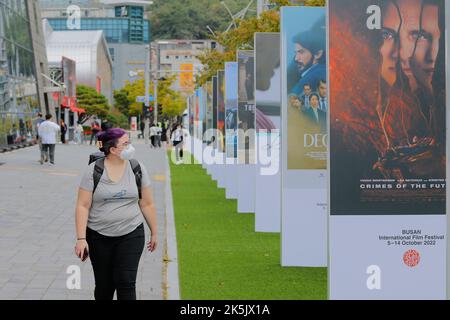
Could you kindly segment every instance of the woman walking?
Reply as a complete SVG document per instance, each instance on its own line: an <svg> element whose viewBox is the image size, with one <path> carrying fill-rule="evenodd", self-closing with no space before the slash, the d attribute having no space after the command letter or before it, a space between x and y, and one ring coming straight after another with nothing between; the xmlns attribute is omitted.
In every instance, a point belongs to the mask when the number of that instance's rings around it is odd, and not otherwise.
<svg viewBox="0 0 450 320"><path fill-rule="evenodd" d="M97 134L102 146L100 150L107 156L91 164L86 171L80 185L76 210L76 222L77 240L75 248L76 255L83 261L90 257L94 272L95 282L95 300L112 300L116 290L118 300L136 300L136 280L139 262L144 248L145 240L143 221L145 220L151 231L151 238L147 245L147 249L152 252L157 248L157 237L156 211L154 207L148 174L144 166L139 162L133 159L135 150L130 143L128 135L124 130L117 128L112 128Z"/></svg>
<svg viewBox="0 0 450 320"><path fill-rule="evenodd" d="M66 138L67 126L64 121L64 120L61 119L60 121L60 125L61 141L63 144L66 144Z"/></svg>

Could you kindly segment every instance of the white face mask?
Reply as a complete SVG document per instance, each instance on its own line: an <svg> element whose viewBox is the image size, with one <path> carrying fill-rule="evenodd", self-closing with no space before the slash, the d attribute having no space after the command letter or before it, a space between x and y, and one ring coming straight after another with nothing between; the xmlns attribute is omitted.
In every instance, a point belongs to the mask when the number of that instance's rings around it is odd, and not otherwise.
<svg viewBox="0 0 450 320"><path fill-rule="evenodd" d="M130 160L134 158L135 152L136 151L134 147L130 144L130 145L120 153L120 158L124 160Z"/></svg>

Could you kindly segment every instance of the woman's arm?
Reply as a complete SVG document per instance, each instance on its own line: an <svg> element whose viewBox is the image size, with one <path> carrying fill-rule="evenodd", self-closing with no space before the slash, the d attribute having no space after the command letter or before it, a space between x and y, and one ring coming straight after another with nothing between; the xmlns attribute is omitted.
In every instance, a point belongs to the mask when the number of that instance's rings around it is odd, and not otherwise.
<svg viewBox="0 0 450 320"><path fill-rule="evenodd" d="M86 240L86 232L89 213L90 208L92 203L92 192L80 188L78 194L76 209L76 215L75 219L77 239L85 239L83 240L77 240L75 250L76 255L81 259L83 259L84 251L86 248L88 251L88 246Z"/></svg>
<svg viewBox="0 0 450 320"><path fill-rule="evenodd" d="M152 194L150 187L145 187L141 190L142 192L142 198L139 202L140 207L143 215L151 231L151 239L147 246L149 251L153 252L156 248L158 239L157 223L156 218L156 209L154 206Z"/></svg>

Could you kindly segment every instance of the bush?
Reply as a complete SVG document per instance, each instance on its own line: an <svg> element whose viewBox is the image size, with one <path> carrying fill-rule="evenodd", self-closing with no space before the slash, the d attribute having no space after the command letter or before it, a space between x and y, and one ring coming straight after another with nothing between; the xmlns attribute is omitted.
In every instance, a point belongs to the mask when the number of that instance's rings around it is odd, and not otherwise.
<svg viewBox="0 0 450 320"><path fill-rule="evenodd" d="M112 127L119 127L123 129L129 129L129 122L127 117L123 114L116 110L115 110L110 113L107 116L108 121L114 126Z"/></svg>

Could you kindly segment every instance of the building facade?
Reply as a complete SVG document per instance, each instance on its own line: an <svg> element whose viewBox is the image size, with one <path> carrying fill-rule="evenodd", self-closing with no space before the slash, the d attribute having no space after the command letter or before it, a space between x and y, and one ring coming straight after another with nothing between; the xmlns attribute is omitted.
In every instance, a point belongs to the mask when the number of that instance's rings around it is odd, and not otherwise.
<svg viewBox="0 0 450 320"><path fill-rule="evenodd" d="M43 32L40 24L39 7L37 0L0 0L0 145L10 145L32 140L35 135L34 118L37 112L55 114L52 102L44 90L49 84L45 77L48 72L47 60Z"/></svg>
<svg viewBox="0 0 450 320"><path fill-rule="evenodd" d="M150 3L149 1L81 0L40 0L43 7L42 16L47 19L54 31L91 30L102 30L104 34L113 63L113 89L121 89L128 81L132 82L143 77L145 66L146 53L145 46L150 44L150 24L145 11Z"/></svg>
<svg viewBox="0 0 450 320"><path fill-rule="evenodd" d="M174 90L180 91L188 95L192 93L194 88L193 83L193 78L195 74L202 70L203 66L197 57L199 55L208 49L215 49L217 45L216 41L208 40L161 40L152 43L152 66L154 77L157 73L157 77L167 77L175 74L178 77L173 86Z"/></svg>
<svg viewBox="0 0 450 320"><path fill-rule="evenodd" d="M46 38L46 43L48 60L50 66L54 67L62 64L63 58L67 58L76 62L76 75L77 83L85 85L95 89L107 98L111 105L113 102L113 66L107 43L103 35L103 31L54 31L45 19L43 21Z"/></svg>

